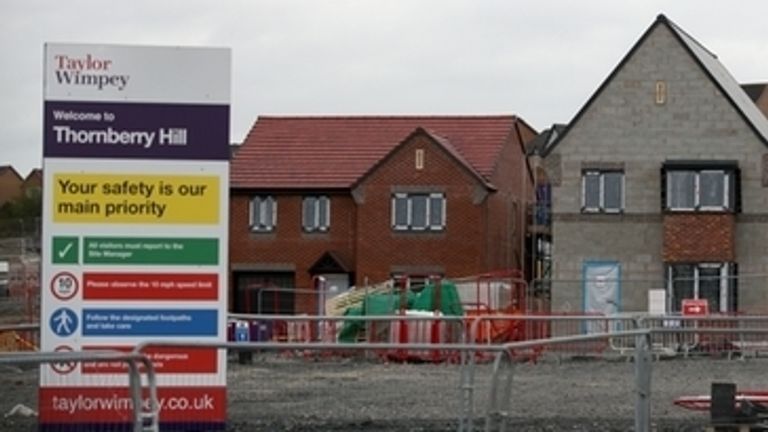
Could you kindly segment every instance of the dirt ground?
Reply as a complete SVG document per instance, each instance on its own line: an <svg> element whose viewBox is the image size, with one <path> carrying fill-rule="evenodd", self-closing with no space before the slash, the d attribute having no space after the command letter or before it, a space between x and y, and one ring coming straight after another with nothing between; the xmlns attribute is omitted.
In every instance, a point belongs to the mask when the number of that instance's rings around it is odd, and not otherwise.
<svg viewBox="0 0 768 432"><path fill-rule="evenodd" d="M252 365L230 361L228 376L228 430L240 432L277 431L457 431L460 409L459 366L453 364L401 363L354 359L311 359L300 356L269 356L255 356ZM634 408L634 363L618 360L545 359L535 363L516 364L511 405L508 410L511 431L632 431ZM673 400L682 395L707 394L712 381L735 382L739 388L768 389L768 359L678 358L653 362L652 378L652 414L654 431L686 431L703 430L709 413L691 412L675 406ZM0 367L0 431L34 431L36 418L7 414L18 403L36 408L37 369ZM492 364L477 365L473 408L476 428L483 426L491 384Z"/></svg>

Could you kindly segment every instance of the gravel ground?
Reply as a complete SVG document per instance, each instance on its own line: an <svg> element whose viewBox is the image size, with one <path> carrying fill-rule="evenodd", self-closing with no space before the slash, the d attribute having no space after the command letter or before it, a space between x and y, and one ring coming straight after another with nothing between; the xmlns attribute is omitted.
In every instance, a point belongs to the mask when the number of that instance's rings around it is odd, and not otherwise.
<svg viewBox="0 0 768 432"><path fill-rule="evenodd" d="M250 366L232 365L230 372L234 381L255 383L250 388L240 386L231 394L230 417L237 420L231 426L232 431L369 431L456 431L461 406L458 388L460 372L458 365L415 364L356 362L332 363L323 361L314 363L292 360L260 359ZM533 364L516 364L508 431L627 431L633 429L634 402L634 364L624 361L586 360L546 360ZM677 359L653 363L652 410L654 426L657 431L703 430L708 414L688 411L674 406L672 400L684 394L707 394L712 380L732 381L746 388L768 387L767 360ZM483 424L488 405L492 368L489 363L477 366L474 411L477 425ZM244 421L248 413L256 420Z"/></svg>
<svg viewBox="0 0 768 432"><path fill-rule="evenodd" d="M229 432L283 431L456 431L460 411L459 366L448 364L408 364L346 359L339 360L257 356L251 365L229 362ZM566 360L544 359L536 364L524 363L516 365L508 431L632 431L634 407L633 363L615 360ZM658 431L702 431L709 414L688 411L674 406L671 402L680 395L707 394L712 381L733 381L741 388L768 388L768 359L761 358L741 360L699 358L665 360L653 362L652 409L654 429ZM17 402L36 408L37 369L5 368L0 369L0 415L6 414ZM479 364L476 373L475 408L476 425L481 425L487 408L492 370L491 364ZM35 418L5 416L0 419L0 431L35 431Z"/></svg>

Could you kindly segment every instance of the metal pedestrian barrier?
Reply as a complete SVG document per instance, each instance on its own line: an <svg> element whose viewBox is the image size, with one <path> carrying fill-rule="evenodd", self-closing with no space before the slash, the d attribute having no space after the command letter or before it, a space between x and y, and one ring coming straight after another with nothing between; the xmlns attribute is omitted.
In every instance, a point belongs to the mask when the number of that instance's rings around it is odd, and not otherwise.
<svg viewBox="0 0 768 432"><path fill-rule="evenodd" d="M130 398L130 410L131 414L130 423L134 432L159 432L159 406L157 394L157 384L153 365L146 355L138 353L127 353L115 351L88 351L86 352L21 352L0 354L0 365L24 365L73 364L122 362L126 364L128 369L128 387ZM52 409L65 409L76 402L67 400L54 401ZM104 419L105 423L111 424L115 423L115 415ZM117 404L115 408L115 414L118 408L124 408L126 404ZM78 399L78 403L83 404L82 400Z"/></svg>
<svg viewBox="0 0 768 432"><path fill-rule="evenodd" d="M528 395L526 391L514 392L504 382L513 382L506 370L528 368L552 354L558 359L574 359L567 369L577 374L583 358L587 357L619 372L609 379L614 380L625 366L610 361L623 358L630 361L633 370L620 387L629 389L635 406L635 413L626 413L631 422L620 425L646 431L651 423L651 389L653 361L665 354L684 359L691 357L694 351L671 346L671 340L706 342L707 349L696 352L729 358L740 352L733 347L758 347L768 339L768 317L689 317L669 316L653 317L642 314L625 314L613 316L585 315L498 315L476 316L464 322L464 348L456 349L454 354L436 357L444 360L459 358L458 431L475 431L479 420L485 418L486 430L504 430L508 395ZM460 344L433 343L388 345L371 343L358 346L364 351L376 352L399 351L441 352L448 353ZM338 343L337 339L325 338L322 350L331 352L354 351L353 345ZM352 317L348 320L375 321L378 326L409 318L388 316L384 317ZM489 359L494 363L489 387L476 374ZM312 337L298 351L313 351ZM310 323L324 318L293 317L289 320L303 320ZM271 345L269 341L258 345L279 351L281 344ZM507 340L487 337L493 331L507 336ZM666 412L672 404L670 399L661 405ZM590 385L587 379L584 397L589 398ZM676 389L664 388L666 399ZM554 403L552 412L568 405ZM435 322L436 318L421 318L425 322ZM612 390L600 397L611 398ZM595 400L595 407L606 401ZM256 319L270 320L262 315ZM601 383L594 381L592 387ZM660 367L667 363L656 363Z"/></svg>
<svg viewBox="0 0 768 432"><path fill-rule="evenodd" d="M251 431L288 429L299 425L314 430L361 430L372 424L381 431L413 428L467 432L530 429L541 423L576 430L623 430L650 431L653 425L673 428L707 421L695 413L678 413L672 403L686 394L706 391L709 376L731 376L741 388L746 384L764 385L752 370L760 370L759 348L768 341L768 316L649 316L644 314L604 315L482 315L472 316L397 315L379 316L311 316L230 314L230 342L154 341L137 344L133 352L17 353L0 355L0 364L121 361L127 363L132 407L144 407L133 412L134 431L157 431L161 414L151 357L144 355L158 349L195 348L227 350L230 354L251 353L250 359L230 368L228 379L228 406L230 421ZM680 361L655 361L663 351Z"/></svg>

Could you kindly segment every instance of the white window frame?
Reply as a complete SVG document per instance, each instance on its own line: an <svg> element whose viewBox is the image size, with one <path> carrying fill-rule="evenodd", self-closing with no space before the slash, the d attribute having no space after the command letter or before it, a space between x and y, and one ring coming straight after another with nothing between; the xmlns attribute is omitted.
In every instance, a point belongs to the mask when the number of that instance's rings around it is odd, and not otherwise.
<svg viewBox="0 0 768 432"><path fill-rule="evenodd" d="M677 211L726 211L731 209L733 204L730 199L733 175L733 171L720 169L711 170L707 169L698 170L694 169L670 169L665 171L666 181L666 200L665 204L666 210L674 212ZM691 172L694 176L694 207L674 207L671 205L672 195L672 183L669 175L676 172ZM719 173L723 175L723 201L722 205L712 206L701 206L701 175L706 173Z"/></svg>
<svg viewBox="0 0 768 432"><path fill-rule="evenodd" d="M302 227L305 232L325 232L329 231L331 224L331 201L329 196L325 195L313 195L311 196L305 196L302 201L301 213L302 221ZM310 221L306 220L306 207L311 200L313 208L313 220ZM323 212L325 217L325 225L321 225L320 218L321 211Z"/></svg>
<svg viewBox="0 0 768 432"><path fill-rule="evenodd" d="M623 170L610 170L588 169L582 171L582 182L581 186L582 198L581 207L583 213L597 213L618 214L623 212L625 208L625 174ZM605 174L620 174L620 182L621 200L619 208L606 208L605 201ZM587 207L587 176L598 176L599 180L599 202L597 207Z"/></svg>
<svg viewBox="0 0 768 432"><path fill-rule="evenodd" d="M256 195L251 198L249 202L249 224L251 232L272 232L276 229L277 223L277 201L273 195ZM267 210L269 202L272 206L271 215Z"/></svg>
<svg viewBox="0 0 768 432"><path fill-rule="evenodd" d="M730 190L730 173L724 170L702 170L697 173L696 180L696 202L698 210L709 211L720 211L727 210L731 207L729 206ZM706 173L712 174L717 173L723 175L723 201L722 205L712 206L705 206L701 205L701 193L700 182L701 175Z"/></svg>
<svg viewBox="0 0 768 432"><path fill-rule="evenodd" d="M731 290L729 280L731 276L729 263L721 262L703 262L699 263L679 263L682 265L689 265L693 266L694 273L693 280L693 299L700 299L700 270L706 268L720 268L720 289L719 296L720 310L712 310L711 307L709 313L722 313L729 312L729 305L730 295L729 290ZM676 301L674 294L673 279L672 277L674 264L669 264L667 271L667 291L668 301L667 310L672 312L672 306Z"/></svg>
<svg viewBox="0 0 768 432"><path fill-rule="evenodd" d="M444 231L446 224L446 207L447 209L445 194L441 193L402 193L398 192L393 194L391 200L391 226L394 231L416 231L420 232L427 231ZM426 199L426 205L424 218L425 226L413 226L413 199L417 197ZM403 225L397 223L397 200L405 200L406 204L406 223ZM441 213L439 225L431 223L432 203L434 199L440 200Z"/></svg>

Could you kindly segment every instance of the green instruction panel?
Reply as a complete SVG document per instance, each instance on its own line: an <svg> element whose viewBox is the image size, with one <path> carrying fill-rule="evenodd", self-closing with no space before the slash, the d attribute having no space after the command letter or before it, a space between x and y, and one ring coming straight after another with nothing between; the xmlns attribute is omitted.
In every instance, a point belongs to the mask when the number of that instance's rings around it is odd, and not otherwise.
<svg viewBox="0 0 768 432"><path fill-rule="evenodd" d="M79 237L59 236L54 236L52 240L52 264L78 264L79 250Z"/></svg>
<svg viewBox="0 0 768 432"><path fill-rule="evenodd" d="M145 264L164 265L217 265L219 261L219 240L214 238L161 238L129 237L84 237L83 260L85 264L100 264L123 265Z"/></svg>

